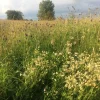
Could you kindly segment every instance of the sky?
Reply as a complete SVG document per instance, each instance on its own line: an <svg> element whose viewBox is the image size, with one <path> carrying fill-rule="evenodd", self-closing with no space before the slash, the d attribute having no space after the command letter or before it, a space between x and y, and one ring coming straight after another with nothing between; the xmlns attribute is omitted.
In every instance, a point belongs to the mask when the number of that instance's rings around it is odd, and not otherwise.
<svg viewBox="0 0 100 100"><path fill-rule="evenodd" d="M35 19L33 20L37 19L37 15L39 7L39 3L43 0L2 0L0 3L0 19L5 19L6 17L5 11L6 12L8 10L18 10L22 12L23 12L24 16L24 18L29 19ZM55 8L55 13L56 17L57 17L61 16L66 17L66 15L70 12L74 10L72 6L74 6L76 10L75 14L76 13L79 13L88 11L89 8L93 9L98 8L99 8L100 2L100 0L52 0L53 4L54 2Z"/></svg>

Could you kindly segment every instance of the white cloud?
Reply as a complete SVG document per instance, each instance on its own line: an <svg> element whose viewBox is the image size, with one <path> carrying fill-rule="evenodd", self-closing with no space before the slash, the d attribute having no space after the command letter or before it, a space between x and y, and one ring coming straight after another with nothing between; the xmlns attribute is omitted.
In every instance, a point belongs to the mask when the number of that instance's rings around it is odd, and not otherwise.
<svg viewBox="0 0 100 100"><path fill-rule="evenodd" d="M2 16L6 16L5 13L6 11L10 9L15 10L19 10L23 12L26 17L28 16L32 16L32 18L37 11L38 11L39 5L39 3L43 0L2 0L0 3L0 17ZM52 1L55 5L55 10L58 11L59 11L59 13L63 11L63 12L67 10L64 9L67 9L68 4L69 5L74 5L79 8L81 9L85 9L87 8L88 10L89 4L93 6L94 6L98 3L95 2L99 2L100 5L100 1L98 0L52 0Z"/></svg>
<svg viewBox="0 0 100 100"><path fill-rule="evenodd" d="M6 12L6 10L10 8L11 4L11 2L7 0L2 0L0 4L0 13L2 14Z"/></svg>
<svg viewBox="0 0 100 100"><path fill-rule="evenodd" d="M54 3L59 5L64 4L72 4L76 1L74 0L62 0L60 1L56 0L52 0Z"/></svg>
<svg viewBox="0 0 100 100"><path fill-rule="evenodd" d="M8 9L16 9L26 11L33 9L33 10L37 10L38 8L39 3L43 0L33 0L35 1L31 0L2 0L0 3L0 9L2 9L1 13L2 12L4 12ZM53 3L61 5L62 4L69 4L74 2L74 0L62 0L60 1L56 0L52 0L53 2Z"/></svg>

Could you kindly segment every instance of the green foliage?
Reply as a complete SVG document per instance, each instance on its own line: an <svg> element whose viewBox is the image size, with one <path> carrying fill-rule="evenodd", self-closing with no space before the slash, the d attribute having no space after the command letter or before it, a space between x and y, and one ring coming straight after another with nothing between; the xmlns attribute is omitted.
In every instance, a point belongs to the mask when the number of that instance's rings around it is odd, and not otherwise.
<svg viewBox="0 0 100 100"><path fill-rule="evenodd" d="M69 22L63 21L48 21L44 22L20 21L8 21L10 20L0 22L1 26L0 31L0 83L0 100L99 100L100 94L100 32L99 34L100 29L100 25L99 21L95 21L91 22L90 21L85 19L81 20L78 21L74 19L70 20L67 21Z"/></svg>
<svg viewBox="0 0 100 100"><path fill-rule="evenodd" d="M53 1L47 0L43 0L39 5L38 18L40 20L51 20L55 19L54 5L52 2Z"/></svg>
<svg viewBox="0 0 100 100"><path fill-rule="evenodd" d="M7 19L12 20L23 20L23 13L19 11L12 10L8 10L6 13L7 15Z"/></svg>

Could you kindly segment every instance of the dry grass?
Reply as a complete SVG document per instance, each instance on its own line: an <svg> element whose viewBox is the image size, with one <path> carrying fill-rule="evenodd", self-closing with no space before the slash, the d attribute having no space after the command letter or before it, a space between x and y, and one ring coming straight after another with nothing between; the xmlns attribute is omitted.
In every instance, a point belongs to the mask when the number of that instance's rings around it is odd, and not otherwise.
<svg viewBox="0 0 100 100"><path fill-rule="evenodd" d="M99 76L100 70L100 23L99 18L94 19L84 18L82 19L67 19L69 20L58 19L54 21L18 21L0 20L0 100L55 100L99 100L100 94L100 74Z"/></svg>

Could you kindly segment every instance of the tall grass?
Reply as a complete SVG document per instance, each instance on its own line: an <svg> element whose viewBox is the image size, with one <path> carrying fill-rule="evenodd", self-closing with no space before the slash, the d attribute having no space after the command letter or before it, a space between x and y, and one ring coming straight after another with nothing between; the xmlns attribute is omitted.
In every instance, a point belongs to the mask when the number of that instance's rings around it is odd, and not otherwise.
<svg viewBox="0 0 100 100"><path fill-rule="evenodd" d="M93 19L93 20L86 18L83 19L63 20L37 22L33 21L9 21L5 20L5 21L0 20L0 100L99 100L100 94L100 24L99 19Z"/></svg>

